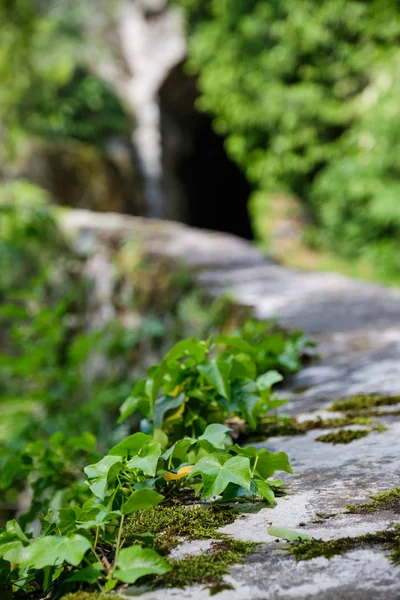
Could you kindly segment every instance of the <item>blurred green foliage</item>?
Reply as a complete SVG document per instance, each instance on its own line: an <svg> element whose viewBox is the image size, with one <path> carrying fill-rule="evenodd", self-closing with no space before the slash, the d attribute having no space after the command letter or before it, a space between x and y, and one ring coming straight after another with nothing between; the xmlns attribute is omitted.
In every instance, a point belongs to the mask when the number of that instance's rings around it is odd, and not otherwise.
<svg viewBox="0 0 400 600"><path fill-rule="evenodd" d="M2 83L0 91L0 114L5 127L4 134L8 149L14 150L18 141L32 135L59 140L73 138L101 146L107 135L129 132L129 121L115 93L102 81L88 72L84 57L85 40L81 28L79 3L39 2L35 0L0 0L0 22L2 29L0 44L0 76Z"/></svg>
<svg viewBox="0 0 400 600"><path fill-rule="evenodd" d="M374 261L384 278L397 273L400 259L399 248L400 219L398 150L400 121L400 106L397 101L400 71L400 22L398 1L314 0L236 0L176 0L186 10L190 41L189 70L199 74L200 108L214 114L216 130L227 137L226 145L229 153L243 168L258 192L253 199L254 222L260 236L267 236L265 222L271 195L275 192L293 194L301 198L315 225L313 242L349 258L366 258Z"/></svg>

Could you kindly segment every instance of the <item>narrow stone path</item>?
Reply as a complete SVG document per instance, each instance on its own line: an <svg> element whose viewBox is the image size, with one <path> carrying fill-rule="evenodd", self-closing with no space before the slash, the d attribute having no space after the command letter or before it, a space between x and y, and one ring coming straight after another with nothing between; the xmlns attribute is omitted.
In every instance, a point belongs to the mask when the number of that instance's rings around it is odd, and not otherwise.
<svg viewBox="0 0 400 600"><path fill-rule="evenodd" d="M263 318L278 317L279 323L304 330L317 342L320 359L294 377L282 395L291 397L286 411L302 419L324 416L332 401L355 394L400 395L400 291L357 281L335 274L301 272L285 268L270 261L248 243L229 235L192 229L180 224L71 210L63 216L63 222L78 246L91 249L135 236L140 238L147 252L183 259L194 269L199 282L216 295L233 294L238 302L252 307L256 315ZM218 596L219 600L351 600L394 600L400 598L400 567L392 564L387 552L378 546L357 549L330 559L320 557L297 563L267 531L268 525L305 530L314 537L326 540L377 532L399 523L399 514L392 510L358 514L345 513L347 503L368 502L368 496L400 486L400 416L386 415L376 421L388 428L384 431L376 430L348 444L332 445L315 440L324 432L313 430L304 435L274 438L257 446L288 452L295 474L284 478L290 485L289 495L278 500L276 507L247 513L223 530L238 539L261 542L259 548L241 565L235 566L226 580L234 585L235 590L223 591ZM208 591L198 586L184 590L164 590L143 594L143 600L185 599L198 600L209 598Z"/></svg>

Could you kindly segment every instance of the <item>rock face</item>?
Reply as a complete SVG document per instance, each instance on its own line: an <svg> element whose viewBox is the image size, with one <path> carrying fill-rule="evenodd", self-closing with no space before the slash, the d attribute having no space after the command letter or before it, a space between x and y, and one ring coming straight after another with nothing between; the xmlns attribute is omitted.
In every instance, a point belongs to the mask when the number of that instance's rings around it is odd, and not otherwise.
<svg viewBox="0 0 400 600"><path fill-rule="evenodd" d="M320 359L294 377L282 395L291 397L287 411L299 418L313 418L324 413L333 400L359 393L392 395L400 394L400 291L367 284L334 274L319 274L289 270L269 261L248 243L228 235L191 229L180 224L74 211L64 215L64 226L73 236L78 245L102 238L104 244L134 235L139 236L147 252L184 259L195 271L200 283L217 295L233 293L239 302L252 307L256 315L265 318L276 316L282 324L302 329L318 343ZM365 599L386 600L400 598L400 567L392 565L387 552L379 546L359 548L328 560L322 557L297 563L267 531L268 525L305 530L314 537L326 540L377 532L398 523L398 514L391 510L360 514L346 513L346 504L368 502L368 496L399 486L400 464L400 423L398 415L387 415L377 419L387 430L377 430L346 445L333 445L317 441L320 431L310 431L304 436L272 438L257 445L274 451L283 450L289 454L295 475L284 477L290 486L288 496L278 499L276 507L247 513L223 530L238 539L261 542L244 564L235 566L225 579L236 588L219 593L220 600L309 600ZM199 586L183 590L163 590L142 594L143 600L160 600L176 598L202 600L209 597L208 591Z"/></svg>

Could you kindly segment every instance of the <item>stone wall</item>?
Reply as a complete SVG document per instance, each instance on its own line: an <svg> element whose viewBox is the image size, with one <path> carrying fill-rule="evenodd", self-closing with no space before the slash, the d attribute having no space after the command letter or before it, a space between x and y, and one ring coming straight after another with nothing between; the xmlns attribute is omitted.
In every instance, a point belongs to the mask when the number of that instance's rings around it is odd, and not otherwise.
<svg viewBox="0 0 400 600"><path fill-rule="evenodd" d="M133 235L137 236L146 252L188 262L199 283L216 295L233 294L239 303L249 306L261 318L277 317L280 323L295 328L301 328L318 343L319 359L296 375L280 394L291 399L286 411L301 421L342 415L326 411L334 400L356 394L375 394L391 396L400 394L400 291L349 279L340 275L302 272L287 269L269 260L248 243L232 236L193 229L174 223L131 218L115 214L103 215L82 211L72 211L63 215L63 225L77 245L94 248L99 241L106 245ZM225 580L236 588L221 592L218 597L222 600L287 600L291 599L346 600L393 600L400 597L400 567L392 564L381 545L367 545L329 559L321 557L297 563L267 531L267 525L304 530L316 539L331 540L349 536L353 537L388 529L399 522L395 507L374 512L346 513L346 504L367 502L369 495L399 487L400 463L400 417L386 407L383 416L375 417L372 425L355 425L349 429L368 430L367 435L348 444L335 445L318 441L321 431L313 428L304 435L271 438L255 445L288 452L295 474L284 478L289 484L286 496L278 499L275 507L246 512L223 531L237 538L261 543L244 564L235 566ZM164 590L143 593L142 600L161 600L178 597L193 600L207 600L209 592L199 586L184 590ZM206 550L207 544L188 542L180 550L180 556ZM323 432L336 432L335 427Z"/></svg>

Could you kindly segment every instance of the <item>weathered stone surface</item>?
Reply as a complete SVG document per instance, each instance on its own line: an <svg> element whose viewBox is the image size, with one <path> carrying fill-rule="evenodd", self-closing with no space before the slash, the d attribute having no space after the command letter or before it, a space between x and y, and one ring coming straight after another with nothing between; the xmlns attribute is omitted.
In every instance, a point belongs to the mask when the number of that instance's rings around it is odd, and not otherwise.
<svg viewBox="0 0 400 600"><path fill-rule="evenodd" d="M339 275L299 272L284 268L267 260L249 244L230 236L190 229L174 223L154 222L114 215L96 215L85 212L72 212L64 216L65 227L74 233L76 244L101 238L104 243L111 243L112 239L139 236L149 252L160 253L186 261L196 269L199 280L216 294L234 293L239 302L252 306L256 314L262 317L276 316L283 324L303 329L318 341L321 359L299 373L282 393L291 396L287 411L302 418L310 418L327 409L333 400L357 393L378 393L392 395L400 393L400 291L355 281ZM345 513L346 503L366 502L369 495L399 486L400 464L400 420L395 415L378 418L388 429L382 432L376 431L347 445L334 446L316 441L321 431L310 431L304 436L273 438L257 446L288 452L295 474L284 478L290 485L288 496L278 499L275 508L252 507L224 530L236 538L260 542L258 549L241 565L235 566L226 580L234 585L235 589L221 592L219 600L341 600L388 600L400 598L400 567L392 565L385 551L378 547L355 550L329 560L322 558L297 563L267 531L268 525L305 530L315 537L325 540L383 530L398 522L398 515L391 511L360 514ZM209 597L208 591L199 586L183 590L146 591L141 597L145 600L177 599L202 600ZM185 552L197 552L206 546L199 545L185 547ZM317 517L322 513L335 515L324 519Z"/></svg>

